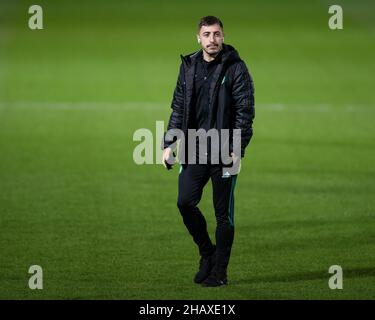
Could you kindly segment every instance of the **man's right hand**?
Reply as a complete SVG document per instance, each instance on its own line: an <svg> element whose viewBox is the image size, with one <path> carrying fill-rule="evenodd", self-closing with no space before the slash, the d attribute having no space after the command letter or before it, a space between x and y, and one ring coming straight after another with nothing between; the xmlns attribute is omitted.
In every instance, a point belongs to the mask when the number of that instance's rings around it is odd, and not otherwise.
<svg viewBox="0 0 375 320"><path fill-rule="evenodd" d="M168 147L163 150L163 165L168 169L172 168L171 167L175 162L175 160L173 152L171 148L169 147Z"/></svg>

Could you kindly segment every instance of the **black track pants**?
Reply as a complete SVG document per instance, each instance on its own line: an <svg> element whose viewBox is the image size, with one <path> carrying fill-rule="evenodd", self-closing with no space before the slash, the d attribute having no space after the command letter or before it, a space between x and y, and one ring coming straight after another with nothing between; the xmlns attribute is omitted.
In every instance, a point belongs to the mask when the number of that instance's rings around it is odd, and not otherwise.
<svg viewBox="0 0 375 320"><path fill-rule="evenodd" d="M198 246L201 257L206 257L213 253L213 245L207 231L207 226L205 218L197 206L202 196L203 189L210 178L212 182L213 200L217 225L215 234L216 238L216 246L217 262L220 267L226 268L229 262L230 254L234 236L234 191L237 175L223 175L222 166L218 165L202 164L185 164L181 166L179 177L178 202L177 204L184 222L194 241Z"/></svg>

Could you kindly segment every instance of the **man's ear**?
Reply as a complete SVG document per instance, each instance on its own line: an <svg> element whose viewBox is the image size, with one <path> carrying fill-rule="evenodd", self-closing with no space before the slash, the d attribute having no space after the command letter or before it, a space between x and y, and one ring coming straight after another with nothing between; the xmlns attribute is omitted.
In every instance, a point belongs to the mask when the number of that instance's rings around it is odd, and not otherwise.
<svg viewBox="0 0 375 320"><path fill-rule="evenodd" d="M198 37L197 35L197 40L200 45L201 42L199 35Z"/></svg>

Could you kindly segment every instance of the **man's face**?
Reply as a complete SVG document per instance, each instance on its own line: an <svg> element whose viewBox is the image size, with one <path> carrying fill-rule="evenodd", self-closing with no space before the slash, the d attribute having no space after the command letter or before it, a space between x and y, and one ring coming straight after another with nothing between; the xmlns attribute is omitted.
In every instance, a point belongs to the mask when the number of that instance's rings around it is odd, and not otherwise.
<svg viewBox="0 0 375 320"><path fill-rule="evenodd" d="M208 54L214 56L218 54L222 48L222 45L224 40L224 36L223 31L219 25L217 24L213 24L215 25L206 26L202 26L197 36L200 40L200 44L203 50Z"/></svg>

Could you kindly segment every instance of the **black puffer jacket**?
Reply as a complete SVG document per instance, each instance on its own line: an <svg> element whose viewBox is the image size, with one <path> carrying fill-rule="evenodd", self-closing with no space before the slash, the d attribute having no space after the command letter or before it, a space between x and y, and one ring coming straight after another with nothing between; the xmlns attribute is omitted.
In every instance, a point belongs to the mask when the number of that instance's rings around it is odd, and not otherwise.
<svg viewBox="0 0 375 320"><path fill-rule="evenodd" d="M210 128L223 129L241 129L241 157L244 157L245 149L249 143L253 133L252 125L255 114L254 103L254 88L253 81L244 62L240 58L236 50L230 45L223 44L223 50L220 62L215 71L209 91L209 103L210 113L209 118L210 124ZM195 127L191 125L192 121L190 114L193 91L196 59L201 50L186 56L181 56L182 61L176 86L174 92L171 106L172 110L168 125L168 130L173 129L181 129L187 138L187 130ZM173 140L168 135L164 135L164 139L163 148L168 147L177 140L174 136Z"/></svg>

